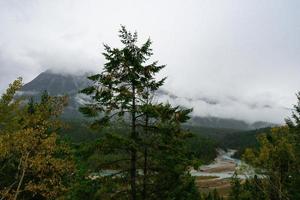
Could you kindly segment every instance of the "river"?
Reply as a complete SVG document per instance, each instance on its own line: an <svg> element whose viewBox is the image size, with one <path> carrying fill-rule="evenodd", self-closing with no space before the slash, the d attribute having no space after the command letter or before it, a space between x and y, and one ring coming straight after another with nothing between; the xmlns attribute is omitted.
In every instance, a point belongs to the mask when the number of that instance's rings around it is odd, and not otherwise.
<svg viewBox="0 0 300 200"><path fill-rule="evenodd" d="M225 151L221 149L218 149L218 155L212 163L208 165L204 165L202 166L197 170L192 169L190 172L192 176L196 176L197 177L201 176L208 177L214 177L217 179L223 179L232 177L236 169L238 169L241 164L241 160L237 159L232 158L232 157L236 151L232 149Z"/></svg>
<svg viewBox="0 0 300 200"><path fill-rule="evenodd" d="M191 168L190 173L192 176L199 177L203 176L204 177L215 177L212 179L222 179L231 178L233 175L236 169L238 169L242 162L238 159L231 158L237 150L231 149L225 151L221 149L218 149L218 154L214 161L210 164L201 166L198 170L192 169ZM91 179L99 178L101 176L110 176L119 172L120 171L114 170L103 170L99 173L92 173L90 176ZM245 178L245 176L239 175L240 178ZM142 170L138 170L138 172L142 174ZM118 174L119 177L122 174Z"/></svg>

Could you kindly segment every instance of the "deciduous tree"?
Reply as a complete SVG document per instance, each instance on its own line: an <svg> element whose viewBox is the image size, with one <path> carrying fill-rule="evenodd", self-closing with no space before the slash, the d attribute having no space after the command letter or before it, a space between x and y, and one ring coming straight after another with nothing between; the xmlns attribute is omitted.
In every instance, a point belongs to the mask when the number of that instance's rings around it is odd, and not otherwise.
<svg viewBox="0 0 300 200"><path fill-rule="evenodd" d="M0 174L0 189L1 199L55 199L61 195L67 188L68 178L72 175L73 169L73 164L68 147L59 141L56 132L62 125L58 119L57 119L66 103L65 97L51 97L45 94L42 97L41 102L35 103L32 101L27 105L15 96L16 92L22 85L20 78L10 85L10 86L5 94L0 99L1 104L0 121L1 125L0 134L0 161L1 165Z"/></svg>

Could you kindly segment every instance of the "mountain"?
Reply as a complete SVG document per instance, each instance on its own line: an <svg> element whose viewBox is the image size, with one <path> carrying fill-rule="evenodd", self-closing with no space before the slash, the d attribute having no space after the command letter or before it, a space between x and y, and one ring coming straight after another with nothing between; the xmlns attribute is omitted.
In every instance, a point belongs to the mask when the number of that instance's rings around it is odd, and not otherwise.
<svg viewBox="0 0 300 200"><path fill-rule="evenodd" d="M28 94L33 93L39 93L44 91L47 90L50 95L76 94L78 93L78 90L83 88L89 85L90 83L86 77L88 75L78 75L64 74L60 74L54 73L48 70L40 74L34 79L30 82L28 83L23 86L22 90L25 94L28 93Z"/></svg>
<svg viewBox="0 0 300 200"><path fill-rule="evenodd" d="M78 91L86 87L92 83L86 78L88 75L87 73L82 75L60 74L52 72L48 70L40 74L34 79L30 82L24 85L21 91L22 96L33 97L37 100L43 91L47 90L50 95L69 95L69 104L63 113L63 117L69 119L77 119L83 117L78 111L79 106L83 105L85 102L90 101L88 97L82 94L78 93ZM232 119L227 119L215 117L208 117L194 116L188 123L188 125L201 127L216 128L221 128L239 130L249 130L262 128L267 127L274 126L276 125L271 123L265 122L257 122L250 124L242 120ZM163 99L174 99L179 98L174 94L165 90L160 90L157 92L158 98L163 97ZM210 104L218 103L214 100L203 97L200 99ZM188 99L191 101L194 99Z"/></svg>
<svg viewBox="0 0 300 200"><path fill-rule="evenodd" d="M278 125L276 124L267 122L259 121L252 123L248 123L242 120L233 119L227 118L229 119L224 118L212 117L203 117L195 116L189 121L190 125L195 126L205 127L216 128L235 129L236 130L252 130L259 129L267 127L273 127Z"/></svg>
<svg viewBox="0 0 300 200"><path fill-rule="evenodd" d="M92 83L85 77L89 76L86 74L82 75L60 74L52 72L48 70L38 75L38 76L30 82L24 85L21 90L21 96L32 97L37 100L38 100L42 92L47 91L49 94L54 96L59 95L66 95L69 97L69 101L68 105L63 114L63 118L81 118L82 116L78 111L79 106L85 103L88 99L87 97L79 93L79 89L80 90L86 87Z"/></svg>

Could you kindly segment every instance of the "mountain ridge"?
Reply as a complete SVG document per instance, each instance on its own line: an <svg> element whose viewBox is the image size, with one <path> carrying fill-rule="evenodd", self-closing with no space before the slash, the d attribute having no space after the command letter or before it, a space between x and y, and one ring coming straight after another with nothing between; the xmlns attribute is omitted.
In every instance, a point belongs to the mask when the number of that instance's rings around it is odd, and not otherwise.
<svg viewBox="0 0 300 200"><path fill-rule="evenodd" d="M43 72L31 81L27 83L22 87L21 92L23 96L38 98L41 93L46 90L50 95L69 95L69 104L63 113L63 117L68 119L77 118L82 118L83 116L78 112L78 108L86 102L88 101L88 97L78 92L92 83L87 79L88 73L86 73L79 75L65 74L61 74L47 70L48 71ZM223 118L212 116L193 116L191 120L187 123L190 125L202 127L219 128L233 129L240 130L250 130L263 128L268 127L276 126L276 124L268 122L259 121L252 123L248 123L242 120L229 118ZM179 97L172 93L166 90L159 90L157 93L158 97L164 95L171 99L175 99ZM201 97L200 99L210 104L216 104L218 100L212 100L205 97ZM191 101L194 100L191 98L187 98Z"/></svg>

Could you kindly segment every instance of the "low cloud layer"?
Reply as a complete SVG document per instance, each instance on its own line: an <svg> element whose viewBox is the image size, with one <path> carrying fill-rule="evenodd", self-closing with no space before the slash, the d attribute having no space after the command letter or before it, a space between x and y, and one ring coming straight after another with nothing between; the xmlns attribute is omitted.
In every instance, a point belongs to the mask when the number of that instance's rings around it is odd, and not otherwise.
<svg viewBox="0 0 300 200"><path fill-rule="evenodd" d="M299 90L300 82L299 76L300 72L300 20L300 2L291 0L284 1L280 0L247 0L243 1L233 0L224 1L220 0L213 0L161 1L157 0L149 1L134 0L118 1L101 1L57 0L49 1L35 0L21 1L17 0L7 1L0 1L0 91L4 90L10 82L19 76L24 77L24 81L28 82L41 72L49 69L61 73L80 73L86 71L100 71L104 62L102 55L102 43L107 43L113 46L119 46L117 34L120 24L124 24L131 30L138 30L141 40L145 40L150 35L153 41L154 57L167 66L160 76L169 76L164 88L178 96L176 102L192 107L197 114L250 120L262 120L276 122L282 122L283 118L289 116L291 105L295 103L295 93ZM215 103L208 103L202 99L208 99Z"/></svg>
<svg viewBox="0 0 300 200"><path fill-rule="evenodd" d="M272 96L260 96L260 98L247 99L221 96L217 96L213 97L206 96L205 98L201 97L196 97L176 96L167 92L164 94L158 96L160 97L155 99L158 101L168 102L174 105L181 105L187 108L193 108L193 116L205 116L225 118L236 119L243 120L249 123L252 123L258 121L267 121L277 123L283 123L283 118L290 115L290 108L284 107L279 103L275 101L272 101ZM279 118L280 115L282 118Z"/></svg>

